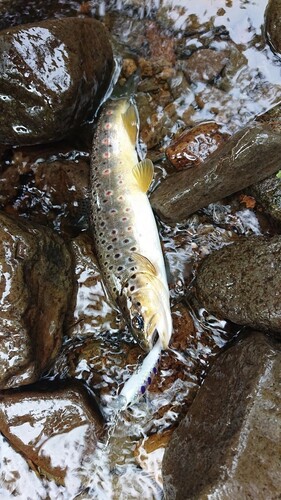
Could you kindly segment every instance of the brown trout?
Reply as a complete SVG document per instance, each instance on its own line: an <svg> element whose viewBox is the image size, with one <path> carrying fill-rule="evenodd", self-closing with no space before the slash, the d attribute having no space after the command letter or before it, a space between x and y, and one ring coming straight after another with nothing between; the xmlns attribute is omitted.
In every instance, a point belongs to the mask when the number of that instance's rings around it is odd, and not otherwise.
<svg viewBox="0 0 281 500"><path fill-rule="evenodd" d="M172 332L172 324L169 300L169 293L164 262L155 219L146 193L153 178L153 163L149 160L138 161L136 146L138 131L138 114L135 106L129 99L108 100L100 116L93 142L93 151L91 159L91 222L94 235L97 256L107 290L123 314L132 332L144 350L151 350L158 337L163 349L167 348Z"/></svg>

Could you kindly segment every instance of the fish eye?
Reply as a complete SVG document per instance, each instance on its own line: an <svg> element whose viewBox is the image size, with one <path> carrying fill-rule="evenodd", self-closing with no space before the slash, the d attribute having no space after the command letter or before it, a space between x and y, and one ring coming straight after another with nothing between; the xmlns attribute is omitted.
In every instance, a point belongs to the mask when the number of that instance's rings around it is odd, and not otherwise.
<svg viewBox="0 0 281 500"><path fill-rule="evenodd" d="M144 326L144 322L143 318L140 314L136 314L132 319L132 325L134 329L139 330L143 330Z"/></svg>

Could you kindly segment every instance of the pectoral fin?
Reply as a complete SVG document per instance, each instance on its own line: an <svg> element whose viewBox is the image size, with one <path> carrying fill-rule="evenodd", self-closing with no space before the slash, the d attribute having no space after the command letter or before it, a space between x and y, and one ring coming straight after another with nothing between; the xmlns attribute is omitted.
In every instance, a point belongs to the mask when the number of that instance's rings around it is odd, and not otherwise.
<svg viewBox="0 0 281 500"><path fill-rule="evenodd" d="M154 167L152 161L148 159L147 159L140 161L138 164L133 167L133 173L138 184L140 188L143 192L147 192L149 188L153 178L154 171Z"/></svg>
<svg viewBox="0 0 281 500"><path fill-rule="evenodd" d="M122 116L124 126L133 145L134 144L135 144L137 139L138 129L138 117L137 112L135 106L131 103L124 114Z"/></svg>
<svg viewBox="0 0 281 500"><path fill-rule="evenodd" d="M150 260L146 257L138 253L134 252L131 254L134 260L140 265L141 269L142 272L146 272L155 276L157 276L157 272L155 267Z"/></svg>

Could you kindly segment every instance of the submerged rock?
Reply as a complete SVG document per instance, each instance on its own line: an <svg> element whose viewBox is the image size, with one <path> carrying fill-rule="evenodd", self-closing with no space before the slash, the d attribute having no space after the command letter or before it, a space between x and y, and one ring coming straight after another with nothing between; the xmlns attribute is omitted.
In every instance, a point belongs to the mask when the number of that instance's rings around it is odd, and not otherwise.
<svg viewBox="0 0 281 500"><path fill-rule="evenodd" d="M0 143L7 144L35 144L60 139L82 123L97 107L109 83L113 64L112 50L103 25L95 19L71 18L43 21L36 24L29 24L4 30L0 34L0 84L1 88Z"/></svg>
<svg viewBox="0 0 281 500"><path fill-rule="evenodd" d="M163 473L165 497L170 500L217 498L224 500L232 498L262 498L275 499L279 498L281 483L279 464L280 452L281 429L280 406L281 402L280 381L280 371L281 353L279 344L271 344L267 338L259 333L254 333L219 356L198 393L189 412L173 434L165 453L163 463Z"/></svg>
<svg viewBox="0 0 281 500"><path fill-rule="evenodd" d="M281 236L277 235L271 238L261 237L254 237L242 239L231 245L223 248L213 253L205 259L198 271L195 287L199 302L209 311L240 325L246 325L253 328L276 332L281 334Z"/></svg>
<svg viewBox="0 0 281 500"><path fill-rule="evenodd" d="M179 170L196 165L200 164L224 142L229 135L222 133L221 126L216 123L216 122L202 122L191 129L184 132L172 142L166 150L166 155L175 168Z"/></svg>
<svg viewBox="0 0 281 500"><path fill-rule="evenodd" d="M265 14L265 30L267 38L272 49L275 53L281 56L281 0L269 0L267 8Z"/></svg>
<svg viewBox="0 0 281 500"><path fill-rule="evenodd" d="M32 389L25 390L21 392L15 391L5 391L0 397L0 430L15 450L23 454L30 464L40 472L62 484L67 474L78 472L82 465L91 459L96 449L97 441L103 434L103 421L94 400L89 395L83 385L75 381L70 381L58 384L54 383L42 384ZM76 474L75 480L79 479Z"/></svg>
<svg viewBox="0 0 281 500"><path fill-rule="evenodd" d="M215 79L221 73L223 69L226 65L228 61L228 51L218 51L208 48L204 49L204 48L196 51L186 60L186 64L183 68L184 72L186 76L191 82L196 83L199 81L205 82L209 82Z"/></svg>
<svg viewBox="0 0 281 500"><path fill-rule="evenodd" d="M69 305L72 293L72 262L70 254L60 238L49 229L34 225L24 221L16 221L5 215L0 213L0 262L1 266L0 297L1 306L0 313L0 389L15 387L36 381L44 369L48 367L59 351L62 340L64 318Z"/></svg>
<svg viewBox="0 0 281 500"><path fill-rule="evenodd" d="M152 194L150 199L153 207L161 218L169 222L178 222L183 220L193 213L211 203L219 200L269 176L280 168L281 140L280 134L274 132L264 125L253 125L245 128L236 133L223 145L208 158L204 163L197 167L179 172L170 176L161 183Z"/></svg>

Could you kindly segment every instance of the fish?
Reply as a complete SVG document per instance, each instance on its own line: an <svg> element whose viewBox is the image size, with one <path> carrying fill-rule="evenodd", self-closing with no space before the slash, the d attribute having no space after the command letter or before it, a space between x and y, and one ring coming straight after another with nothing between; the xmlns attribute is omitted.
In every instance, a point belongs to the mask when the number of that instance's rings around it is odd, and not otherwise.
<svg viewBox="0 0 281 500"><path fill-rule="evenodd" d="M153 163L148 159L139 160L137 150L139 120L136 106L131 98L123 97L116 99L109 99L103 107L94 133L90 175L90 218L96 252L103 279L107 292L123 315L130 330L142 348L149 353L158 340L162 350L168 347L172 332L172 324L168 286L163 255L156 223L147 193L153 178L154 170Z"/></svg>

